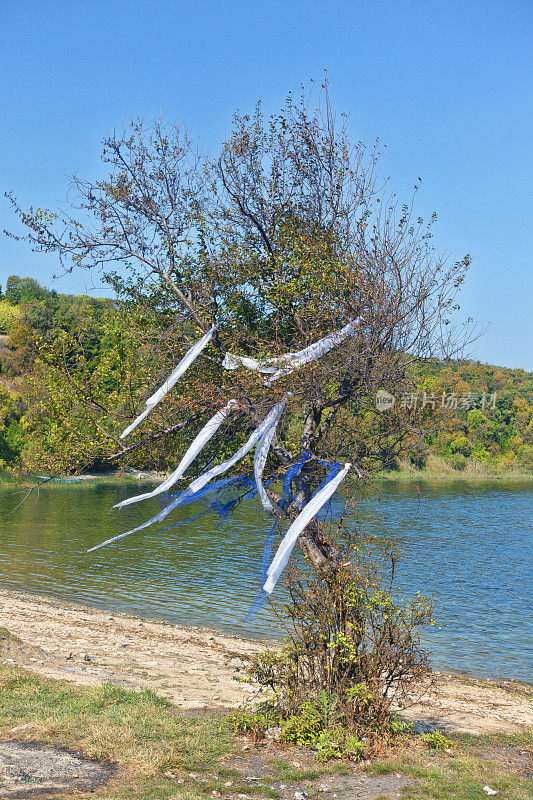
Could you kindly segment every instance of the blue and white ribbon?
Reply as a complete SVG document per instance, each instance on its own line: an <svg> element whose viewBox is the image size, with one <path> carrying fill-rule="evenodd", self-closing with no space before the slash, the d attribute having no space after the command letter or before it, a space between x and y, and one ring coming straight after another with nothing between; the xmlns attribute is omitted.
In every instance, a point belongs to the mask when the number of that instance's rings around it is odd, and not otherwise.
<svg viewBox="0 0 533 800"><path fill-rule="evenodd" d="M285 479L283 495L279 505L278 514L267 536L262 563L262 586L245 618L245 622L254 617L265 601L271 594L289 559L293 548L300 534L313 518L317 516L323 506L327 504L352 466L347 462L342 470L339 464L332 464L326 477L313 497L307 504L290 527L282 541L270 566L268 565L274 532L283 509L285 498L290 495L290 484L311 454L307 452L300 460L291 466Z"/></svg>
<svg viewBox="0 0 533 800"><path fill-rule="evenodd" d="M164 383L151 397L146 400L146 409L125 429L119 438L123 439L137 427L140 423L150 412L167 394L207 345L211 339L217 327L214 324L207 333L196 343L189 350L178 364Z"/></svg>
<svg viewBox="0 0 533 800"><path fill-rule="evenodd" d="M257 492L254 480L248 475L231 478L226 478L209 485L195 495L189 502L196 502L204 498L207 505L203 510L189 518L180 521L160 530L159 533L179 527L197 518L210 513L216 513L221 519L226 521L230 519L235 508L242 500L254 497Z"/></svg>
<svg viewBox="0 0 533 800"><path fill-rule="evenodd" d="M267 576L262 588L265 593L270 595L273 591L277 582L289 560L293 548L300 534L314 517L331 497L334 493L350 469L352 464L346 463L342 470L311 498L289 528L282 541L267 571Z"/></svg>
<svg viewBox="0 0 533 800"><path fill-rule="evenodd" d="M193 500L198 492L214 478L225 472L232 467L250 451L261 438L265 432L278 422L288 400L293 395L287 392L282 401L272 408L261 424L251 435L248 440L231 458L207 471L194 480L186 489L178 494L161 512L135 528L104 541L86 552L90 552L141 530L165 519L172 510Z"/></svg>
<svg viewBox="0 0 533 800"><path fill-rule="evenodd" d="M309 458L310 454L306 453L301 459L290 467L285 477L282 496L278 506L278 511L275 519L267 535L265 542L262 563L262 584L266 581L268 568L270 559L274 534L284 508L286 498L290 497L294 499L290 491L290 485L293 480L301 469L303 465Z"/></svg>

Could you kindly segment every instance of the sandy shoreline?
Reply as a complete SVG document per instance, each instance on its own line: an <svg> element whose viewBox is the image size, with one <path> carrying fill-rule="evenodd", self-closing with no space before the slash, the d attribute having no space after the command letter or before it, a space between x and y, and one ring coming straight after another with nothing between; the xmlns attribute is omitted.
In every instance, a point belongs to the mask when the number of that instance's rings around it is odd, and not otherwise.
<svg viewBox="0 0 533 800"><path fill-rule="evenodd" d="M170 623L74 604L51 598L0 589L0 625L21 641L0 640L0 661L29 669L41 675L87 685L108 681L132 688L149 688L168 698L181 709L230 709L252 700L257 695L253 687L235 681L234 676L242 667L242 658L264 648L267 643L235 637L205 628L187 628ZM533 724L533 687L512 681L498 682L436 672L435 690L415 706L401 711L403 716L426 726L475 733L510 732Z"/></svg>

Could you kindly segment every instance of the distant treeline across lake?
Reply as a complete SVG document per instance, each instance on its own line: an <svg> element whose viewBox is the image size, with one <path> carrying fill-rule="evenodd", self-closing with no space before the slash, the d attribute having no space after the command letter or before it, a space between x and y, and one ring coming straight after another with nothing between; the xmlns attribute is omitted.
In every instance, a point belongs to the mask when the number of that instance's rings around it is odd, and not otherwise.
<svg viewBox="0 0 533 800"><path fill-rule="evenodd" d="M100 424L107 434L118 435L131 415L132 391L140 407L155 378L153 371L153 348L141 345L145 321L140 327L131 308L107 299L49 291L32 278L11 275L0 295L0 467L20 466L38 473L77 469L93 470L108 463L105 459L116 452L115 440L99 434L91 418L96 409L112 409L112 414L102 413ZM430 474L467 475L533 473L533 373L470 361L441 362L428 360L414 369L412 390L394 395L395 408L422 410L427 416L424 436L415 432L397 460L383 454L384 469L424 469ZM130 467L173 470L180 451L180 442L169 438L161 454L142 447L130 455ZM353 454L362 468L376 468L376 462L366 465L364 444L375 421L367 412L348 420L356 423L362 452ZM91 386L91 415L87 415L73 399L72 386Z"/></svg>

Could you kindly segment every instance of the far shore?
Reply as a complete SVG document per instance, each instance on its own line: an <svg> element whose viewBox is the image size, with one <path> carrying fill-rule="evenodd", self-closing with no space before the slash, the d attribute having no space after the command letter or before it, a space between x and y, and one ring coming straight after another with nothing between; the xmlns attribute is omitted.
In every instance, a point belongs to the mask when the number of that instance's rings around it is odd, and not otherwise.
<svg viewBox="0 0 533 800"><path fill-rule="evenodd" d="M90 488L100 484L134 485L140 482L159 483L166 479L170 473L132 470L126 473L120 472L101 473L78 475L61 475L48 478L44 476L34 476L28 477L24 480L18 480L10 476L0 474L0 487L7 488L44 488L72 486ZM368 485L390 482L429 482L433 481L477 483L486 482L516 482L533 483L533 473L512 472L498 473L463 471L456 470L442 473L423 470L393 470L386 472L376 473L368 477Z"/></svg>
<svg viewBox="0 0 533 800"><path fill-rule="evenodd" d="M533 482L533 473L521 473L517 472L501 473L480 473L457 471L442 473L433 473L428 471L421 470L417 471L400 471L380 472L370 478L371 482L402 481L430 481L434 480L443 481L477 482L502 481L516 481Z"/></svg>
<svg viewBox="0 0 533 800"><path fill-rule="evenodd" d="M249 640L205 628L191 628L117 612L75 604L48 597L0 589L0 661L52 678L66 680L83 686L109 682L133 689L151 688L182 709L228 711L254 702L258 697L256 687L235 680L236 675L242 677L245 659L268 646L278 647L278 643ZM514 732L533 724L533 686L513 681L491 681L458 674L435 672L433 686L421 686L416 704L398 710L403 717L418 724L421 729L465 732L477 734Z"/></svg>

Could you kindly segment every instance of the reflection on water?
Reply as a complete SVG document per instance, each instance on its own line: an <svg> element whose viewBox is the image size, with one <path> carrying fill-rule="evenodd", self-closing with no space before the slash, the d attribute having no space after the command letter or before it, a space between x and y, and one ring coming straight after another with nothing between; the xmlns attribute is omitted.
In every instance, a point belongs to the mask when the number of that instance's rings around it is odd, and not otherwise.
<svg viewBox="0 0 533 800"><path fill-rule="evenodd" d="M92 554L84 553L90 546L137 525L159 510L156 500L129 506L120 512L109 511L115 503L141 490L137 486L107 483L93 488L62 484L41 490L39 499L31 498L10 514L18 499L8 488L0 489L0 586L49 594L68 600L167 619L182 624L216 627L246 636L275 636L268 612L264 611L249 625L243 622L259 587L261 553L269 523L256 500L244 502L227 522L209 515L159 535L157 527L140 532ZM432 631L426 642L434 654L433 665L489 676L532 680L533 647L531 578L532 548L532 484L508 481L470 484L458 481L413 484L386 483L361 501L358 522L371 530L386 530L399 536L404 555L397 568L397 579L406 595L417 590L434 595L444 629ZM191 507L176 511L169 521L185 519L201 508Z"/></svg>

